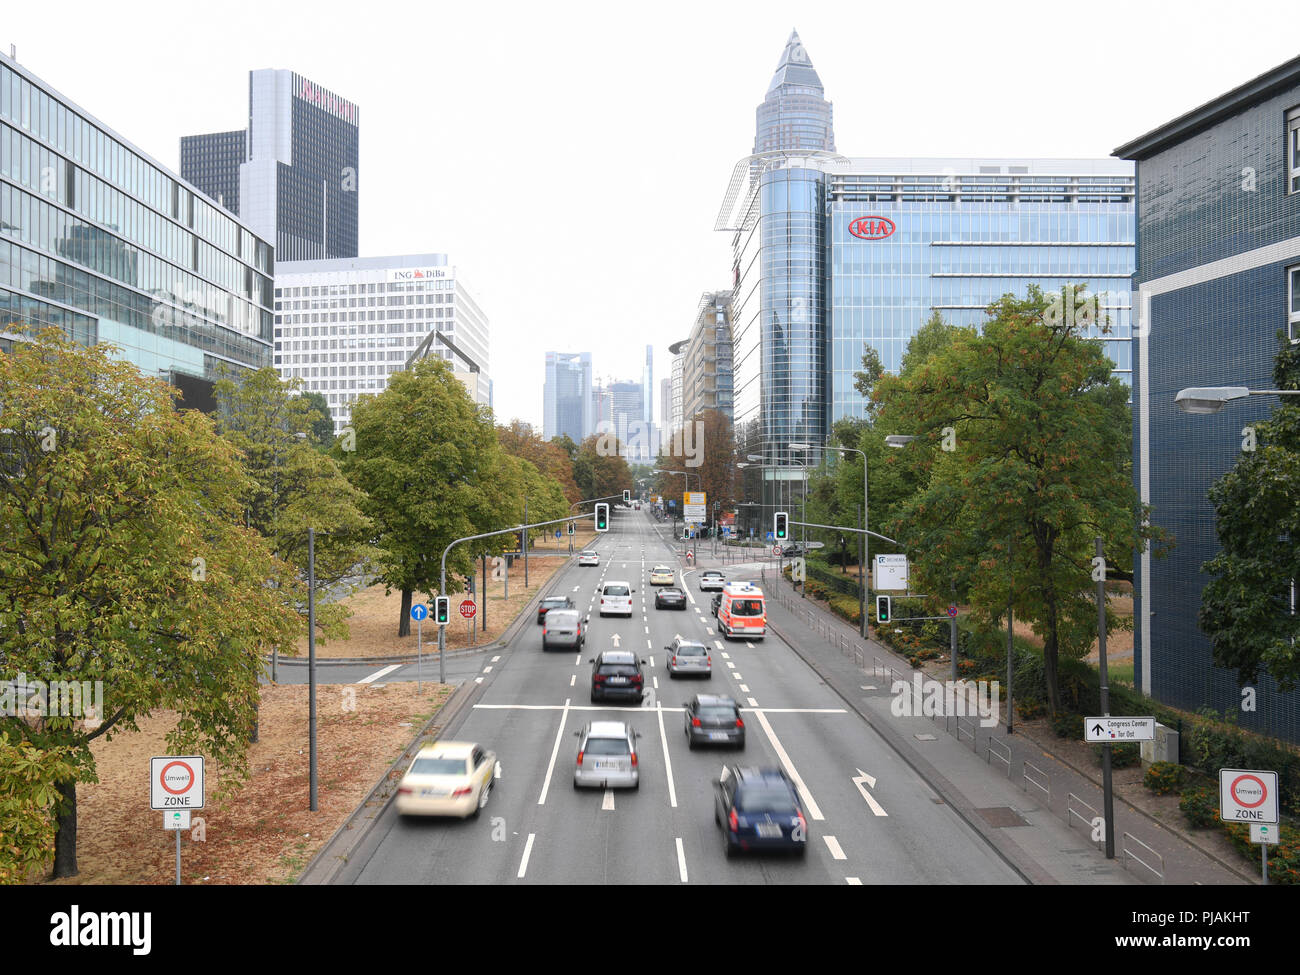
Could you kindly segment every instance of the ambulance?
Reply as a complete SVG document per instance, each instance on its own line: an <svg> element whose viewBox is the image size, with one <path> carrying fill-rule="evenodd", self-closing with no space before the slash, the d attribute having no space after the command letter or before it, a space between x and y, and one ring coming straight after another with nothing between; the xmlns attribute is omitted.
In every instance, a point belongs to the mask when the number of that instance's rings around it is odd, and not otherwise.
<svg viewBox="0 0 1300 975"><path fill-rule="evenodd" d="M765 635L766 624L765 601L763 593L759 587L749 582L735 582L724 585L717 613L717 632L727 638L760 638Z"/></svg>

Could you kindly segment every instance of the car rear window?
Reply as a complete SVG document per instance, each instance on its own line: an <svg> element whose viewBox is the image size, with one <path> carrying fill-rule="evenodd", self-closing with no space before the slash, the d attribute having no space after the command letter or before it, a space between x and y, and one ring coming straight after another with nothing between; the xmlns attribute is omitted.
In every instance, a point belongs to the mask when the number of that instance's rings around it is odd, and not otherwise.
<svg viewBox="0 0 1300 975"><path fill-rule="evenodd" d="M675 652L679 656L696 656L707 655L706 647L698 644L681 644Z"/></svg>
<svg viewBox="0 0 1300 975"><path fill-rule="evenodd" d="M778 786L755 785L741 788L737 793L736 804L737 809L743 812L762 812L793 813L797 808L794 797L789 790Z"/></svg>
<svg viewBox="0 0 1300 975"><path fill-rule="evenodd" d="M578 618L577 612L553 610L547 614L550 626L571 626L576 625Z"/></svg>
<svg viewBox="0 0 1300 975"><path fill-rule="evenodd" d="M467 759L439 758L427 758L417 758L411 768L410 773L418 775L452 775L467 774L470 770Z"/></svg>
<svg viewBox="0 0 1300 975"><path fill-rule="evenodd" d="M634 676L637 672L636 666L632 664L612 664L606 663L599 666L598 673L603 675L622 676Z"/></svg>
<svg viewBox="0 0 1300 975"><path fill-rule="evenodd" d="M701 719L716 720L735 720L738 716L734 708L727 706L701 706L698 711L698 715Z"/></svg>
<svg viewBox="0 0 1300 975"><path fill-rule="evenodd" d="M731 612L735 615L742 616L757 616L762 615L763 609L763 605L762 600L748 599L733 600Z"/></svg>
<svg viewBox="0 0 1300 975"><path fill-rule="evenodd" d="M547 597L542 601L543 605L550 607L556 607L568 605L568 597Z"/></svg>
<svg viewBox="0 0 1300 975"><path fill-rule="evenodd" d="M593 738L588 738L584 750L587 755L626 755L630 754L628 743L626 739L616 738Z"/></svg>
<svg viewBox="0 0 1300 975"><path fill-rule="evenodd" d="M628 587L619 585L607 585L603 591L603 596L626 596L630 595Z"/></svg>

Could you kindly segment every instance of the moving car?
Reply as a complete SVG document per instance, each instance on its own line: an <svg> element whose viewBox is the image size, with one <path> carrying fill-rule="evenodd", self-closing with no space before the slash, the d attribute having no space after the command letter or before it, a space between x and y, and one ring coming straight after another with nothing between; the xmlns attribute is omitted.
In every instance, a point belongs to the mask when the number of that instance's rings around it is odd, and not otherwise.
<svg viewBox="0 0 1300 975"><path fill-rule="evenodd" d="M699 581L699 587L701 591L720 591L724 589L725 585L725 578L722 572L718 570L705 570L700 574Z"/></svg>
<svg viewBox="0 0 1300 975"><path fill-rule="evenodd" d="M745 743L745 726L737 703L730 696L696 695L685 706L685 733L691 750L699 744L731 744L743 750Z"/></svg>
<svg viewBox="0 0 1300 975"><path fill-rule="evenodd" d="M554 648L580 649L585 643L587 620L582 617L577 609L559 608L549 611L544 620L542 650L546 651Z"/></svg>
<svg viewBox="0 0 1300 975"><path fill-rule="evenodd" d="M712 599L711 609L712 615L716 618L718 615L720 605L722 598L722 594L720 593L714 595Z"/></svg>
<svg viewBox="0 0 1300 975"><path fill-rule="evenodd" d="M584 550L579 554L578 563L579 567L586 566L599 566L599 553L592 550Z"/></svg>
<svg viewBox="0 0 1300 975"><path fill-rule="evenodd" d="M673 585L657 590L655 600L655 609L661 609L665 608L686 610L688 601L685 591Z"/></svg>
<svg viewBox="0 0 1300 975"><path fill-rule="evenodd" d="M631 594L635 592L627 581L610 581L603 584L600 589L599 615L616 614L631 617L633 613Z"/></svg>
<svg viewBox="0 0 1300 975"><path fill-rule="evenodd" d="M476 816L487 803L493 782L496 759L495 753L471 742L439 741L422 746L399 784L395 806L400 815Z"/></svg>
<svg viewBox="0 0 1300 975"><path fill-rule="evenodd" d="M712 669L711 656L704 644L677 636L672 644L664 646L669 652L666 665L670 677L686 674L693 674L711 677Z"/></svg>
<svg viewBox="0 0 1300 975"><path fill-rule="evenodd" d="M548 612L552 609L574 609L576 608L572 600L567 596L549 596L543 598L538 606L537 615L537 624L542 624Z"/></svg>
<svg viewBox="0 0 1300 975"><path fill-rule="evenodd" d="M675 572L670 566L656 566L651 569L649 580L651 585L673 585L675 582Z"/></svg>
<svg viewBox="0 0 1300 975"><path fill-rule="evenodd" d="M610 698L630 700L640 704L644 691L644 680L641 668L642 661L634 654L628 651L612 650L604 652L588 661L594 665L591 677L591 701L606 700Z"/></svg>
<svg viewBox="0 0 1300 975"><path fill-rule="evenodd" d="M717 614L717 631L727 639L735 637L747 639L764 637L766 624L765 601L762 591L751 582L726 584L722 592Z"/></svg>
<svg viewBox="0 0 1300 975"><path fill-rule="evenodd" d="M795 786L785 772L779 768L736 767L724 766L720 779L714 782L715 796L715 822L722 828L725 854L729 857L737 852L770 849L786 849L801 855L806 854L808 837L807 824Z"/></svg>
<svg viewBox="0 0 1300 975"><path fill-rule="evenodd" d="M579 739L573 782L574 789L590 786L639 788L639 770L635 739L640 735L621 722L600 721L589 724L581 730L574 733Z"/></svg>
<svg viewBox="0 0 1300 975"><path fill-rule="evenodd" d="M782 556L789 557L799 556L805 554L802 544L798 543L790 543L782 548Z"/></svg>

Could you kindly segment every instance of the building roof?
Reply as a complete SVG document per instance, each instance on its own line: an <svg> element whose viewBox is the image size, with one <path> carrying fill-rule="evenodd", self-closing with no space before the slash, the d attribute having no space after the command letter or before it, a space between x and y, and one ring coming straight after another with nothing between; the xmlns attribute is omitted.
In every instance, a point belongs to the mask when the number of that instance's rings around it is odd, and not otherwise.
<svg viewBox="0 0 1300 975"><path fill-rule="evenodd" d="M1112 155L1125 159L1141 160L1149 157L1175 143L1183 140L1250 106L1259 102L1286 88L1300 86L1300 56L1270 70L1234 89L1115 149Z"/></svg>
<svg viewBox="0 0 1300 975"><path fill-rule="evenodd" d="M796 31L792 30L775 73L768 89L769 94L782 86L790 85L815 88L822 91L823 85Z"/></svg>

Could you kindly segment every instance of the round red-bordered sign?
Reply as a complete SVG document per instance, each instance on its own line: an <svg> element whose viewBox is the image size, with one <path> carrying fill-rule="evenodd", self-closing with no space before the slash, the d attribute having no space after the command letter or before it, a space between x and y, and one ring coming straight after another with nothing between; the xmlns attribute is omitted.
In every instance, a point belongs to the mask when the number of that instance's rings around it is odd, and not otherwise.
<svg viewBox="0 0 1300 975"><path fill-rule="evenodd" d="M196 777L193 768L187 763L178 760L167 763L162 769L159 776L159 783L166 792L173 795L183 795L195 786ZM176 765L182 768L189 774L189 782L182 789L171 789L167 783L167 772Z"/></svg>
<svg viewBox="0 0 1300 975"><path fill-rule="evenodd" d="M1251 809L1259 807L1267 800L1268 795L1267 788L1262 780L1257 776L1249 774L1244 774L1233 780L1229 788L1229 794L1242 808ZM1255 783L1259 786L1260 794L1259 800L1249 803L1242 800L1237 792L1238 785L1247 780Z"/></svg>

